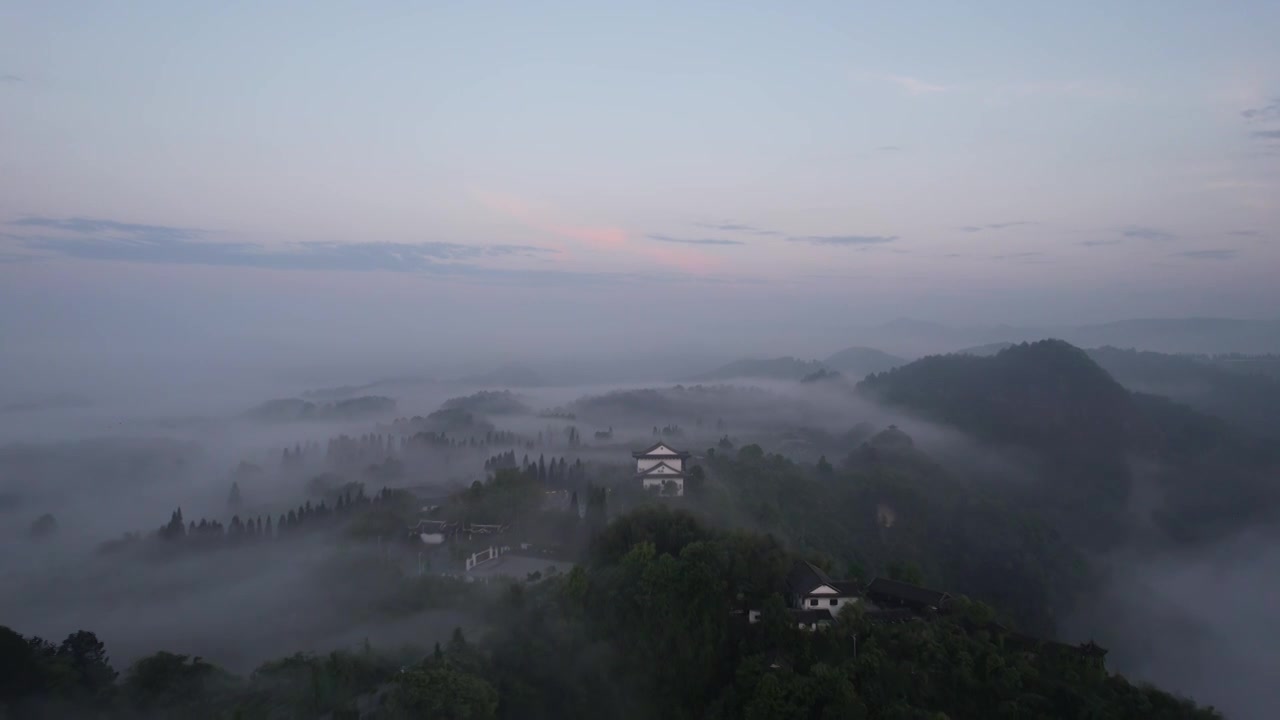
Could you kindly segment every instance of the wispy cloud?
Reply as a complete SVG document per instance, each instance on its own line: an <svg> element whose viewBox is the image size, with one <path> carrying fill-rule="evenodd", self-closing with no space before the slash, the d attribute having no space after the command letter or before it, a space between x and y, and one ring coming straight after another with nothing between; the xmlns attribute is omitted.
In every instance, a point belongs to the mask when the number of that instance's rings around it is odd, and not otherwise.
<svg viewBox="0 0 1280 720"><path fill-rule="evenodd" d="M927 81L911 76L891 74L882 76L883 80L894 84L909 95L916 96L946 92L951 88L947 86Z"/></svg>
<svg viewBox="0 0 1280 720"><path fill-rule="evenodd" d="M734 222L716 223L693 223L694 226L703 228L729 232L739 232L763 236L780 236L785 234L779 231L764 229L749 225Z"/></svg>
<svg viewBox="0 0 1280 720"><path fill-rule="evenodd" d="M900 152L905 148L895 145L883 145L877 147L876 150L880 152Z"/></svg>
<svg viewBox="0 0 1280 720"><path fill-rule="evenodd" d="M661 242L692 245L745 245L746 243L738 240L714 238L684 238L676 237L660 234L648 234L646 237L652 240Z"/></svg>
<svg viewBox="0 0 1280 720"><path fill-rule="evenodd" d="M1246 120L1255 121L1273 119L1280 119L1280 98L1276 98L1268 104L1243 110L1241 114Z"/></svg>
<svg viewBox="0 0 1280 720"><path fill-rule="evenodd" d="M75 234L109 235L117 238L137 241L160 240L192 240L210 233L205 230L174 226L168 226L127 223L109 220L77 217L67 218L53 218L30 216L9 222L10 226L45 228L65 231Z"/></svg>
<svg viewBox="0 0 1280 720"><path fill-rule="evenodd" d="M1272 130L1261 130L1252 132L1251 135L1255 138L1265 140L1280 140L1280 129L1276 129Z"/></svg>
<svg viewBox="0 0 1280 720"><path fill-rule="evenodd" d="M1159 242L1169 242L1177 239L1177 235L1161 229L1143 226L1130 225L1120 229L1124 238L1133 238Z"/></svg>
<svg viewBox="0 0 1280 720"><path fill-rule="evenodd" d="M899 240L898 236L850 235L840 235L838 236L811 236L787 237L790 242L801 242L821 246L866 246L890 243Z"/></svg>
<svg viewBox="0 0 1280 720"><path fill-rule="evenodd" d="M54 231L44 234L5 233L5 237L18 242L22 248L87 260L303 270L422 272L442 274L463 274L487 269L461 262L504 257L528 257L556 251L534 246L498 244L473 245L445 242L402 243L378 242L337 243L333 242L298 242L273 249L257 243L215 241L207 238L208 231L193 228L127 223L101 219L28 217L8 223L11 227Z"/></svg>
<svg viewBox="0 0 1280 720"><path fill-rule="evenodd" d="M1260 235L1259 231L1253 230L1234 230L1228 232L1227 235L1246 237L1255 237Z"/></svg>
<svg viewBox="0 0 1280 720"><path fill-rule="evenodd" d="M1000 230L1012 227L1031 225L1037 224L1032 221L1009 221L1005 222L991 223L983 225L976 225L962 226L960 229L965 232L974 233L986 230Z"/></svg>
<svg viewBox="0 0 1280 720"><path fill-rule="evenodd" d="M12 74L0 74L0 84L14 84L24 82L24 78L20 76Z"/></svg>
<svg viewBox="0 0 1280 720"><path fill-rule="evenodd" d="M1109 239L1107 240L1088 240L1079 242L1078 244L1085 247L1094 247L1113 246L1122 244L1122 239Z"/></svg>
<svg viewBox="0 0 1280 720"><path fill-rule="evenodd" d="M1234 258L1239 253L1235 250L1227 249L1217 249L1213 250L1197 250L1174 253L1172 256L1196 260L1228 260Z"/></svg>

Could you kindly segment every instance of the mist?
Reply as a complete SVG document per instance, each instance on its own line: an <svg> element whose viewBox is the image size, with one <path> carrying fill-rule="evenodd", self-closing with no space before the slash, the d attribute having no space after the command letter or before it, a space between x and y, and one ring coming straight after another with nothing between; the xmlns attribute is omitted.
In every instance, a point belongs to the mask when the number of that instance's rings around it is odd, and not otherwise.
<svg viewBox="0 0 1280 720"><path fill-rule="evenodd" d="M721 629L725 597L685 607L697 652L637 669L619 637L641 646L670 626L581 603L585 588L658 596L620 569L626 542L686 562L647 522L715 544L723 577L736 621L769 606L777 623L812 616L780 568L807 567L868 607L875 579L916 586L967 609L860 616L896 652L909 653L913 622L956 621L958 637L1022 674L1027 693L1006 699L988 685L911 711L966 717L983 697L1045 715L1130 701L1200 712L1179 697L1249 720L1279 707L1280 430L1280 3L1242 2L1231 13L1189 2L1154 13L1142 3L913 8L829 4L797 11L748 2L715 9L660 2L604 11L571 1L489 10L466 4L177 5L149 0L126 8L22 2L0 12L0 614L0 652L33 669L12 691L41 708L91 662L57 641L81 629L97 634L119 676L48 712L69 718L123 692L137 662L167 651L206 659L251 684L264 663L360 648L367 673L313 715L376 718L385 698L441 673L471 689L477 717L520 717L541 698L548 718L585 713L606 670L638 716L673 714L661 701L713 704L726 718L785 695L806 701L811 714L857 714L864 681L898 694L893 663L858 665L858 650L819 640L787 655L784 634ZM641 467L647 447L679 461L656 486ZM546 661L542 654L582 653L562 678L538 675ZM1058 657L1103 659L1105 673L1061 671ZM714 668L677 693L665 670ZM878 699L865 714L903 710Z"/></svg>

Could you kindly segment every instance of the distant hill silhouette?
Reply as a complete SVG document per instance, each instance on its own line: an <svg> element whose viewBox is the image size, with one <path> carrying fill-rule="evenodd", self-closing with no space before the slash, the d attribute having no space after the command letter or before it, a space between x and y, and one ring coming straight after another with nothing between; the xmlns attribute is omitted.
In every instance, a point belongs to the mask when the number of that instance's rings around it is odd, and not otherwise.
<svg viewBox="0 0 1280 720"><path fill-rule="evenodd" d="M691 381L725 380L739 378L749 378L783 380L800 380L826 367L816 360L804 360L789 356L775 358L763 359L750 358L734 361L709 372L690 378Z"/></svg>
<svg viewBox="0 0 1280 720"><path fill-rule="evenodd" d="M275 422L309 420L341 420L380 415L394 412L397 403L391 398L380 396L364 396L330 403L320 404L296 398L277 399L268 401L249 410L245 415L254 419Z"/></svg>
<svg viewBox="0 0 1280 720"><path fill-rule="evenodd" d="M1280 319L1248 320L1225 318L1144 318L1096 324L1033 326L994 325L955 327L932 322L903 318L879 325L854 330L859 343L899 354L914 356L1006 342L1027 342L1050 338L1060 338L1079 347L1115 346L1169 353L1242 353L1259 354L1280 352Z"/></svg>
<svg viewBox="0 0 1280 720"><path fill-rule="evenodd" d="M1127 388L1137 391L1165 396L1205 413L1227 420L1248 430L1280 438L1280 381L1263 375L1229 370L1209 361L1182 356L1106 347L1087 350L1090 357Z"/></svg>
<svg viewBox="0 0 1280 720"><path fill-rule="evenodd" d="M860 346L853 346L835 353L825 359L823 363L827 368L838 371L846 375L861 376L885 371L906 364L908 360L873 348Z"/></svg>
<svg viewBox="0 0 1280 720"><path fill-rule="evenodd" d="M443 404L441 409L459 409L478 414L489 415L528 414L532 409L524 403L519 396L508 390L501 391L480 391L467 396L451 398Z"/></svg>

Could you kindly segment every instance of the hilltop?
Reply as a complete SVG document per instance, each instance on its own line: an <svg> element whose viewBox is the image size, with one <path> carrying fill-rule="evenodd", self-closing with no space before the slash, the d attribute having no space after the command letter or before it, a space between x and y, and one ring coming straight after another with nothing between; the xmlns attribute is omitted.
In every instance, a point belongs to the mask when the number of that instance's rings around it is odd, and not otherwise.
<svg viewBox="0 0 1280 720"><path fill-rule="evenodd" d="M1139 513L1158 525L1168 538L1184 540L1224 532L1274 515L1279 499L1269 474L1280 466L1274 446L1241 433L1223 421L1161 397L1128 391L1084 351L1058 339L1007 347L991 357L964 355L931 356L862 381L858 393L925 418L953 426L985 444L1028 452L1040 463L1035 482L1026 487L1027 500L1058 516L1058 525L1084 539L1103 542L1134 531L1131 500L1139 481L1157 493L1156 507ZM1134 462L1142 460L1145 470L1138 475Z"/></svg>

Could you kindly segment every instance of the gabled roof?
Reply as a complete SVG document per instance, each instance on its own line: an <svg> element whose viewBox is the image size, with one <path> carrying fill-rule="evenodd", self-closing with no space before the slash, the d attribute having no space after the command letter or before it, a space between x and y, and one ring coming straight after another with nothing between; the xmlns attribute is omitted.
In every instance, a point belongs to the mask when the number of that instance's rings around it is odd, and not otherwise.
<svg viewBox="0 0 1280 720"><path fill-rule="evenodd" d="M925 588L904 582L881 577L877 577L867 587L866 594L873 599L881 598L912 605L932 607L939 607L951 597L948 593Z"/></svg>
<svg viewBox="0 0 1280 720"><path fill-rule="evenodd" d="M683 473L679 470L671 466L664 462L659 463L639 473L638 476L643 477L653 476L667 478L683 477ZM661 471L660 468L665 468L666 472Z"/></svg>
<svg viewBox="0 0 1280 720"><path fill-rule="evenodd" d="M665 457L677 457L684 459L690 457L690 453L686 451L677 451L672 448L663 441L660 441L641 451L634 451L632 454L634 459ZM668 452L654 453L661 448L665 448Z"/></svg>
<svg viewBox="0 0 1280 720"><path fill-rule="evenodd" d="M417 524L409 528L410 531L430 533L434 532L438 533L456 529L457 522L450 523L443 520L419 520Z"/></svg>
<svg viewBox="0 0 1280 720"><path fill-rule="evenodd" d="M802 561L796 561L793 566L786 580L787 585L791 592L800 595L806 595L823 585L832 585L832 581L824 571L810 563Z"/></svg>

